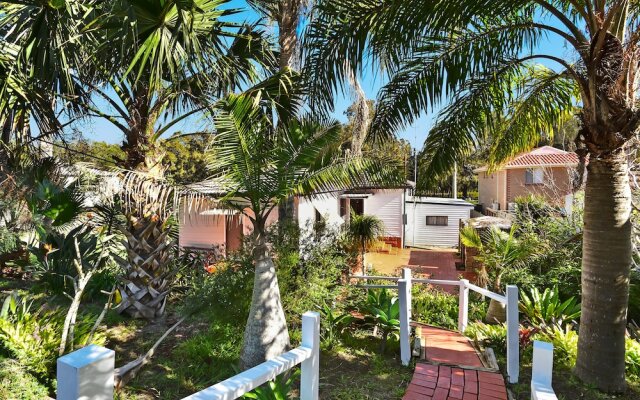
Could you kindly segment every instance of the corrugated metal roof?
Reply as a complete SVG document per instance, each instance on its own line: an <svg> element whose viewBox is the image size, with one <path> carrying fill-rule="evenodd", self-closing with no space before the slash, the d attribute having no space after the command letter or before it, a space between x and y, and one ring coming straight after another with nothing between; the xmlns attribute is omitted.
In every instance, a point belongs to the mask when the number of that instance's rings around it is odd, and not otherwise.
<svg viewBox="0 0 640 400"><path fill-rule="evenodd" d="M461 199L446 198L432 197L427 197L407 196L407 202L415 203L413 202L428 204L437 204L459 206L474 207L473 204Z"/></svg>

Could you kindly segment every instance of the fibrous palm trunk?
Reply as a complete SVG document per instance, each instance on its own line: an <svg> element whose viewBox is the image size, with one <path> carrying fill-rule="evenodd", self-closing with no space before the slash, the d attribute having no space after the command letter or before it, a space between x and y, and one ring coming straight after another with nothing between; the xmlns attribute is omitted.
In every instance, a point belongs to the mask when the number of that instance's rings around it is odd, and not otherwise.
<svg viewBox="0 0 640 400"><path fill-rule="evenodd" d="M152 320L163 315L171 281L169 264L174 240L169 237L169 229L161 218L155 216L138 218L130 215L128 225L122 230L126 237L123 244L127 252L127 258L114 257L123 269L124 273L119 290L121 300L116 309L120 313L125 313L135 318L144 318Z"/></svg>
<svg viewBox="0 0 640 400"><path fill-rule="evenodd" d="M272 258L265 243L262 241L257 244L253 254L255 266L254 284L250 311L244 335L244 341L241 359L242 367L250 368L287 351L290 346L288 330L281 301L275 266Z"/></svg>
<svg viewBox="0 0 640 400"><path fill-rule="evenodd" d="M579 332L578 355L575 372L579 378L609 392L619 392L625 389L624 365L625 353L625 332L630 268L632 251L631 242L631 196L628 174L628 164L624 149L620 149L589 161L585 196L582 278L582 309Z"/></svg>

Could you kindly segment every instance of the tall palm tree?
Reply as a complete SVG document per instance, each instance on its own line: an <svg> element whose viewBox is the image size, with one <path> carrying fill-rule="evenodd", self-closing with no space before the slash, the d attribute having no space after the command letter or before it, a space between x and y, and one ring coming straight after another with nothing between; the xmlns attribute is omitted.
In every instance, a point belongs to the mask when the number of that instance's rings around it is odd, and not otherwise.
<svg viewBox="0 0 640 400"><path fill-rule="evenodd" d="M163 156L160 139L178 123L212 110L216 100L241 86L253 82L260 71L271 67L274 62L269 46L255 27L223 20L238 11L225 9L228 0L195 0L186 2L174 0L121 0L99 4L94 18L83 29L99 38L90 67L94 69L92 81L78 81L96 101L81 101L74 99L89 116L103 118L110 122L123 133L126 159L118 161L121 166L136 173L126 175L124 188L133 192L125 194L127 223L121 228L126 238L127 258L118 260L124 271L123 282L119 289L121 300L117 309L132 316L153 319L162 315L170 287L170 256L176 240L169 234L171 212L167 212L167 200L176 193L164 183ZM142 173L150 182L141 184Z"/></svg>
<svg viewBox="0 0 640 400"><path fill-rule="evenodd" d="M374 215L358 215L352 212L347 229L347 233L349 237L357 245L359 252L359 261L361 264L363 275L366 275L366 269L364 259L366 251L369 247L378 241L384 234L384 229L385 229L383 221L378 218Z"/></svg>
<svg viewBox="0 0 640 400"><path fill-rule="evenodd" d="M435 177L450 173L456 162L487 134L492 143L489 160L494 167L517 153L535 146L542 132L550 132L577 107L582 127L576 139L581 162L589 160L585 199L582 280L582 313L576 373L580 379L605 391L616 392L625 389L624 344L631 258L631 202L628 172L627 150L635 143L640 117L637 106L639 16L640 6L635 2L624 0L507 0L416 1L408 0L370 1L324 0L317 6L317 17L308 30L308 61L313 105L326 108L333 94L346 79L342 67L345 62L359 72L365 62L382 67L390 80L379 93L371 134L383 137L416 120L420 113L440 104L447 104L427 139L422 155L427 159L421 176ZM549 40L562 44L573 53L569 58L547 53Z"/></svg>
<svg viewBox="0 0 640 400"><path fill-rule="evenodd" d="M309 117L298 117L302 104L303 95L297 88L300 84L300 78L286 67L282 72L241 94L228 96L215 120L217 131L209 158L214 178L212 182L228 193L220 199L221 203L246 215L251 222L253 229L255 275L251 307L244 336L244 343L241 360L244 367L251 367L280 354L289 347L289 336L282 306L272 252L267 243L266 232L267 216L281 203L292 196L307 195L341 189L366 182L398 182L395 171L389 171L383 166L362 158L343 159L340 155L340 125L332 121L317 121Z"/></svg>

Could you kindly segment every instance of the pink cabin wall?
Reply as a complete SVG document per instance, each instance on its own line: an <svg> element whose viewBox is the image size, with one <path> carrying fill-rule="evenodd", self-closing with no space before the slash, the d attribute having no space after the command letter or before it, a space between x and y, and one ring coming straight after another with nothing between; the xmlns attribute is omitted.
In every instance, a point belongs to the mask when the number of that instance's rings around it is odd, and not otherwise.
<svg viewBox="0 0 640 400"><path fill-rule="evenodd" d="M190 247L202 249L212 249L219 247L222 251L226 246L226 227L224 215L200 215L194 212L187 216L181 216L180 220L179 237L179 245L182 247Z"/></svg>
<svg viewBox="0 0 640 400"><path fill-rule="evenodd" d="M253 226L248 216L243 214L242 219L243 217L243 234L246 236L250 235L253 231ZM274 207L270 213L267 218L266 225L267 227L274 223L278 221L278 207ZM245 209L245 213L249 215L253 216L253 212L249 209Z"/></svg>

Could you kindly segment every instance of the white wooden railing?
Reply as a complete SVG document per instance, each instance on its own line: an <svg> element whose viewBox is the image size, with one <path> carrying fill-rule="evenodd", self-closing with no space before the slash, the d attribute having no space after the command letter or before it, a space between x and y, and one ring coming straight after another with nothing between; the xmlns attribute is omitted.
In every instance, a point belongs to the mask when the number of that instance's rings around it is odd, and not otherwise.
<svg viewBox="0 0 640 400"><path fill-rule="evenodd" d="M558 400L558 399L552 387L553 355L553 344L551 343L540 341L534 341L533 346L532 378L531 381L531 400Z"/></svg>
<svg viewBox="0 0 640 400"><path fill-rule="evenodd" d="M318 400L319 392L319 373L320 315L315 312L305 312L302 317L302 341L300 346L292 350L201 391L184 398L183 400L230 400L238 398L301 363L300 400ZM115 353L111 350L92 345L59 358L57 364L58 400L75 400L80 399L103 400L113 400L113 390Z"/></svg>
<svg viewBox="0 0 640 400"><path fill-rule="evenodd" d="M377 280L394 282L394 285L371 284L362 284L364 288L378 288L397 289L400 303L400 340L401 360L404 365L408 365L411 357L410 341L411 297L411 288L413 284L425 284L451 286L457 286L459 290L459 304L458 329L462 334L467 329L468 323L469 289L506 305L507 349L507 374L509 383L517 383L519 378L519 312L518 308L519 294L517 286L513 285L507 286L505 295L501 295L480 287L471 283L467 279L458 280L414 279L411 275L411 269L405 267L402 271L402 277L352 275L350 278L364 281Z"/></svg>

